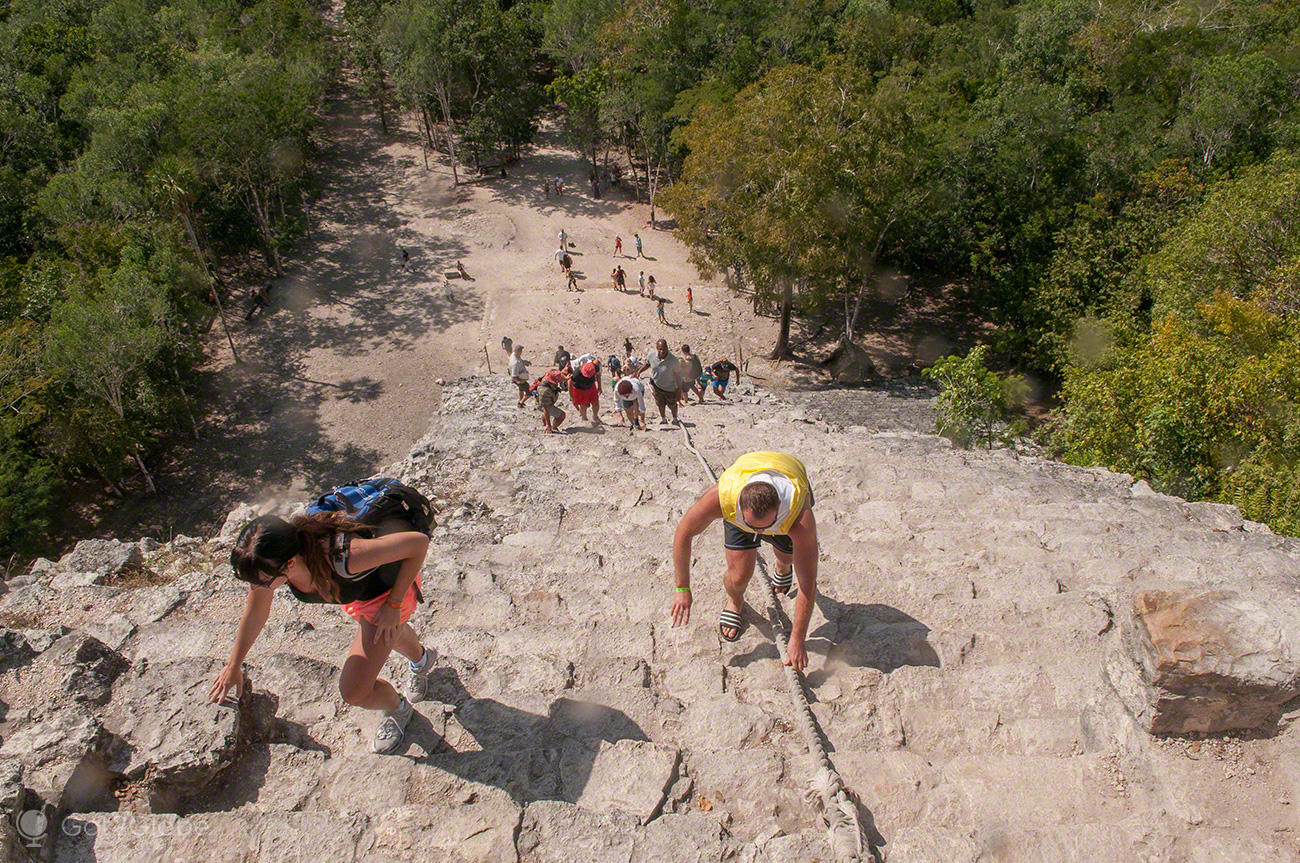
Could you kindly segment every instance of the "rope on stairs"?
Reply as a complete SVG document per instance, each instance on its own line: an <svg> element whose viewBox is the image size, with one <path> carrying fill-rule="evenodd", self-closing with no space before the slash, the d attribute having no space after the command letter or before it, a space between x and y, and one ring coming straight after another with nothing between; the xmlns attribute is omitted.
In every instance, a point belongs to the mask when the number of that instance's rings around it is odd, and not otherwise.
<svg viewBox="0 0 1300 863"><path fill-rule="evenodd" d="M784 669L794 717L816 766L816 771L804 796L809 805L820 805L820 816L828 831L828 840L839 863L861 863L875 859L862 829L856 805L830 760L822 743L823 736L808 701L801 674L788 664ZM768 599L767 613L778 649L778 658L784 658L788 651L788 634L782 620L780 603L769 577L765 558L759 553L758 562ZM716 472L695 446L684 422L680 426L685 445L698 459L713 483L719 480Z"/></svg>

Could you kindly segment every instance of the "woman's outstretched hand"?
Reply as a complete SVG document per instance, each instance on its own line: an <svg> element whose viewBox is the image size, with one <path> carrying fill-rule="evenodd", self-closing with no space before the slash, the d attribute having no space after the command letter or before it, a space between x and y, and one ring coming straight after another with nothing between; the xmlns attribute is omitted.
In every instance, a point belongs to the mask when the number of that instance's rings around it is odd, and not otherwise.
<svg viewBox="0 0 1300 863"><path fill-rule="evenodd" d="M236 699L242 694L244 682L244 676L240 665L227 665L221 669L212 686L209 695L209 703L218 703L224 701L228 696L233 687Z"/></svg>

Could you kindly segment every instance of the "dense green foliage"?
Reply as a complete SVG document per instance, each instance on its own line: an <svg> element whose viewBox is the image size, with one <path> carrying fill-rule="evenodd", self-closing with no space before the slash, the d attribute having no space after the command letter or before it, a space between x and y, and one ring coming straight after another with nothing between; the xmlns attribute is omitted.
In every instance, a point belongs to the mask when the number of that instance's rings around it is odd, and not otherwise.
<svg viewBox="0 0 1300 863"><path fill-rule="evenodd" d="M850 340L880 265L967 285L993 331L987 351L948 360L931 375L974 404L996 389L984 361L1030 373L1060 392L1050 440L1067 459L1129 471L1173 492L1232 502L1282 530L1300 529L1300 408L1296 396L1296 305L1300 284L1300 5L1288 0L1111 0L787 0L344 0L342 46L384 130L402 113L416 118L428 151L444 149L458 183L464 166L502 171L534 141L541 112L550 109L595 179L629 169L637 195L672 216L695 261L784 313L776 355L786 355L793 313L836 317ZM274 270L304 221L300 197L311 178L312 130L335 63L320 7L297 0L16 0L0 7L0 474L0 547L11 547L39 528L68 473L92 470L118 488L184 409L215 268L251 248ZM989 440L988 427L966 417L969 434Z"/></svg>
<svg viewBox="0 0 1300 863"><path fill-rule="evenodd" d="M177 425L191 397L183 388L200 356L199 336L212 322L213 267L251 247L261 251L271 271L279 271L281 252L301 228L298 196L310 178L311 135L334 66L319 8L297 0L239 3L220 0L58 0L49 4L18 0L0 10L0 303L0 550L22 548L36 542L59 502L58 480L78 471L92 471L120 490L130 464L148 483L145 449Z"/></svg>

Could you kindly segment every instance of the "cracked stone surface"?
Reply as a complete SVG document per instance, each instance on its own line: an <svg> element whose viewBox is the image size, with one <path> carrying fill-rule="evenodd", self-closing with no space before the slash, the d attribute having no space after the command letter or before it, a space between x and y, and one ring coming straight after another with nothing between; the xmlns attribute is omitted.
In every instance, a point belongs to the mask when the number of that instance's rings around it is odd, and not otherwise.
<svg viewBox="0 0 1300 863"><path fill-rule="evenodd" d="M141 544L127 579L63 577L74 571L47 560L0 597L0 751L7 807L21 790L66 810L50 855L55 860L136 863L143 860L770 861L833 859L819 817L802 799L813 768L793 718L758 586L747 593L749 628L735 645L718 640L715 617L723 604L721 526L708 529L693 547L694 608L689 626L671 627L671 530L708 482L677 428L633 434L616 427L543 437L502 378L450 382L427 436L382 474L403 478L442 507L413 625L441 657L399 752L385 757L367 751L377 717L342 703L336 682L356 625L337 609L278 597L247 665L253 691L267 693L245 722L201 702L232 640L245 593L224 564L233 532L253 513L302 501L240 508L216 538ZM1107 471L1069 467L1019 452L957 452L939 437L854 424L842 399L829 426L806 397L798 408L744 384L731 405L711 403L682 412L703 455L719 470L748 449L781 448L805 460L816 492L822 588L810 630L807 690L833 762L856 797L871 842L887 859L939 863L1009 860L1289 861L1297 858L1300 763L1293 689L1300 601L1300 544L1243 521L1233 508L1182 502ZM1228 647L1199 654L1219 677L1228 666L1251 684L1213 702L1230 724L1214 734L1152 735L1163 696L1206 681L1184 663L1190 620ZM170 775L170 794L146 783Z"/></svg>

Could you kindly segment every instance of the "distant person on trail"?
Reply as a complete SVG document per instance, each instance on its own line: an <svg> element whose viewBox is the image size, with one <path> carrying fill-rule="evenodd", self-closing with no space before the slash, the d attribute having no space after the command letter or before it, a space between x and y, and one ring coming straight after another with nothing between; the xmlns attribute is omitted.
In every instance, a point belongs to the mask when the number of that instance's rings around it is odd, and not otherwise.
<svg viewBox="0 0 1300 863"><path fill-rule="evenodd" d="M555 192L557 197L561 197L563 193L563 182L561 178L557 176L553 180Z"/></svg>
<svg viewBox="0 0 1300 863"><path fill-rule="evenodd" d="M564 249L557 249L554 256L562 271L566 269L564 265L564 259L568 256Z"/></svg>
<svg viewBox="0 0 1300 863"><path fill-rule="evenodd" d="M681 349L681 361L684 367L682 374L683 385L682 392L685 402L689 404L689 393L696 392L698 403L702 404L704 400L705 389L700 380L703 374L702 363L697 354L694 354L688 344L682 344Z"/></svg>
<svg viewBox="0 0 1300 863"><path fill-rule="evenodd" d="M646 280L645 273L642 269L639 273L638 277L639 295L644 297L646 288Z"/></svg>
<svg viewBox="0 0 1300 863"><path fill-rule="evenodd" d="M608 369L611 386L613 393L612 401L614 406L611 412L620 424L624 418L624 413L617 392L618 384L622 376L622 363L615 354L609 354L606 367Z"/></svg>
<svg viewBox="0 0 1300 863"><path fill-rule="evenodd" d="M571 267L566 272L567 285L566 290L575 292L580 290L577 284L577 277Z"/></svg>
<svg viewBox="0 0 1300 863"><path fill-rule="evenodd" d="M624 345L625 356L631 356L633 349L630 339L625 337Z"/></svg>
<svg viewBox="0 0 1300 863"><path fill-rule="evenodd" d="M743 620L744 592L753 574L760 542L771 544L777 561L771 580L779 595L788 592L794 574L799 580L786 663L801 672L807 665L805 640L815 600L819 548L813 508L814 496L803 464L791 455L775 452L750 452L737 459L682 517L673 539L675 594L670 613L674 626L688 624L692 605L690 571L693 539L717 519L723 519L726 568L723 584L729 599L719 617L719 635L727 642L737 641L747 626Z"/></svg>
<svg viewBox="0 0 1300 863"><path fill-rule="evenodd" d="M593 359L577 364L577 370L571 370L568 376L570 400L578 410L583 420L591 422L593 426L599 426L601 422L599 415L599 400L601 380L601 371L599 362ZM590 421L587 414L589 408L593 411Z"/></svg>
<svg viewBox="0 0 1300 863"><path fill-rule="evenodd" d="M639 258L644 257L643 250L642 240L639 233L634 233L634 237L636 252L636 257Z"/></svg>
<svg viewBox="0 0 1300 863"><path fill-rule="evenodd" d="M617 406L627 415L629 422L629 432L633 433L639 424L642 431L646 431L645 415L646 411L644 397L645 383L633 377L625 377L616 384Z"/></svg>
<svg viewBox="0 0 1300 863"><path fill-rule="evenodd" d="M613 255L616 257L622 255L623 249L621 236L616 236L615 243L614 251Z"/></svg>
<svg viewBox="0 0 1300 863"><path fill-rule="evenodd" d="M404 270L409 270L410 264L410 256L408 250L401 248L401 268Z"/></svg>
<svg viewBox="0 0 1300 863"><path fill-rule="evenodd" d="M654 300L656 297L656 282L654 276L650 275L648 278L648 296Z"/></svg>
<svg viewBox="0 0 1300 863"><path fill-rule="evenodd" d="M624 292L626 287L626 273L620 265L615 268L613 275L616 287L620 292Z"/></svg>
<svg viewBox="0 0 1300 863"><path fill-rule="evenodd" d="M559 369L552 368L536 381L536 390L539 408L542 414L544 430L547 433L561 433L560 428L566 417L566 413L556 405L557 398L563 382L563 375Z"/></svg>
<svg viewBox="0 0 1300 863"><path fill-rule="evenodd" d="M666 298L661 296L657 298L657 313L658 319L661 324L667 325L665 310Z"/></svg>
<svg viewBox="0 0 1300 863"><path fill-rule="evenodd" d="M458 260L456 266L458 272L463 281L464 280L473 281L473 280L468 273L462 262Z"/></svg>
<svg viewBox="0 0 1300 863"><path fill-rule="evenodd" d="M523 345L515 345L508 367L508 372L512 380L517 386L519 393L518 407L523 408L530 394L530 387L528 379L527 370L529 363L522 357Z"/></svg>
<svg viewBox="0 0 1300 863"><path fill-rule="evenodd" d="M693 314L694 312L692 287L688 285L686 289L686 299L689 313Z"/></svg>
<svg viewBox="0 0 1300 863"><path fill-rule="evenodd" d="M729 384L731 375L740 370L725 357L706 369L713 380L713 390L720 400L726 401L725 391Z"/></svg>
<svg viewBox="0 0 1300 863"><path fill-rule="evenodd" d="M567 250L568 247L567 234L562 226L558 233L559 248Z"/></svg>
<svg viewBox="0 0 1300 863"><path fill-rule="evenodd" d="M270 514L253 520L241 530L229 559L235 576L249 585L231 654L210 689L209 701L222 702L232 690L238 698L244 686L243 663L271 613L274 591L285 584L300 602L337 604L359 623L337 685L345 703L384 712L371 744L374 752L389 753L398 748L413 712L413 703L426 697L429 674L437 657L425 648L407 621L420 599L420 573L428 548L433 509L420 493L393 482L393 518L382 518L378 527L356 521L341 511L300 514L286 520ZM380 676L393 648L410 660L403 695Z"/></svg>
<svg viewBox="0 0 1300 863"><path fill-rule="evenodd" d="M572 271L572 264L573 264L571 256L566 251L561 258L561 265L562 269L566 274L570 274Z"/></svg>
<svg viewBox="0 0 1300 863"><path fill-rule="evenodd" d="M570 363L571 355L561 344L557 349L554 359L554 367L561 372L566 371Z"/></svg>
<svg viewBox="0 0 1300 863"><path fill-rule="evenodd" d="M650 380L655 402L661 417L660 426L668 424L665 409L671 411L673 424L678 424L678 392L680 388L680 372L678 358L669 352L666 340L660 338L656 343L656 355L652 357L636 371L637 375L646 370L650 370Z"/></svg>
<svg viewBox="0 0 1300 863"><path fill-rule="evenodd" d="M254 314L264 308L269 298L269 293L272 286L269 281L263 285L253 289L250 292L250 306L244 320L251 320Z"/></svg>

